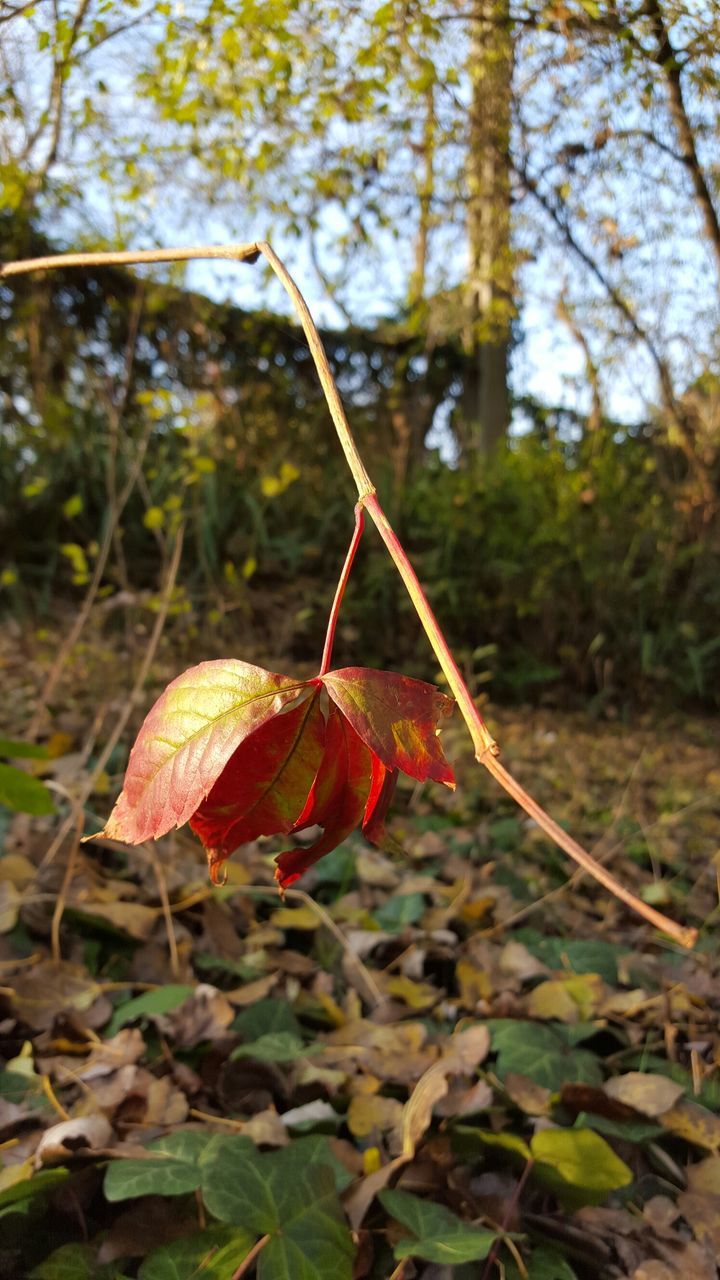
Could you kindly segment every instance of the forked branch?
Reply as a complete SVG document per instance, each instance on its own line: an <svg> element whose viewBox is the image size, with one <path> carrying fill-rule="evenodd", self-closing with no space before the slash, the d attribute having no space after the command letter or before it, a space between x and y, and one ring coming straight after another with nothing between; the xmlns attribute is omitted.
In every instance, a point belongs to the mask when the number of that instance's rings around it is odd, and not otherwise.
<svg viewBox="0 0 720 1280"><path fill-rule="evenodd" d="M329 411L358 491L359 506L370 514L404 583L470 733L478 761L484 765L500 785L546 833L565 852L604 887L652 925L686 948L694 945L698 931L676 923L635 896L619 882L553 820L500 763L498 749L473 700L418 579L381 506L354 441L323 344L305 300L289 272L267 242L221 246L197 246L137 251L65 254L10 263L0 269L0 278L41 270L103 265L124 265L198 259L220 259L251 263L263 256L288 293L304 331L328 405ZM354 538L351 553L357 544Z"/></svg>

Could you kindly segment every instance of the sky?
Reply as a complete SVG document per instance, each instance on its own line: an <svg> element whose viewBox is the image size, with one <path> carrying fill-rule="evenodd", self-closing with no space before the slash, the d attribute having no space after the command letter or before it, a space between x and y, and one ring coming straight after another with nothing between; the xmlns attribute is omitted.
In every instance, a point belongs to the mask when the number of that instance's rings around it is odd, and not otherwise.
<svg viewBox="0 0 720 1280"><path fill-rule="evenodd" d="M519 255L520 341L512 355L511 380L513 392L584 413L590 406L583 351L556 314L560 287L574 300L603 376L607 411L617 420L631 424L643 420L656 395L655 375L644 351L613 335L613 323L600 314L597 288L566 247L525 200L516 213L515 236ZM700 364L711 362L718 332L717 283L686 196L658 167L581 175L571 196L585 243L594 249L590 221L603 213L638 230L642 241L621 263L627 279L648 302L644 320L659 327L678 370L679 384L690 381ZM82 199L52 217L49 228L64 248L99 235L127 247L150 248L153 244L216 243L267 238L267 225L262 214L249 215L238 198L214 209L175 190L171 173L124 212L112 184L93 175L99 159L91 130L76 130L68 173ZM528 117L528 136L542 139L546 119L569 140L591 136L593 104L607 89L604 67L558 118L557 106L564 80L574 69L536 75L531 57L524 65L523 105ZM380 233L377 260L360 263L345 299L355 318L369 324L390 314L396 301L404 297L412 242ZM184 274L190 287L246 308L286 309L287 303L278 284L258 268L199 262L188 266ZM145 128L148 107L132 92L131 79L142 41L147 47L155 32L147 24L118 44L111 42L95 56L118 125L131 138L135 122ZM36 48L44 12L39 5L32 19L13 20L15 53L30 114L42 107L46 91L49 52ZM320 325L341 326L345 321L318 281L305 241L274 235L274 248L286 259ZM345 211L328 203L322 215L329 249L322 265L331 275L338 262L333 242ZM459 228L447 227L439 256L462 278L464 247ZM638 124L636 104L619 101L617 118L630 127ZM72 90L76 108L91 86L80 77ZM532 160L540 173L547 158L538 142ZM449 457L440 421L438 442ZM12 119L2 127L12 142ZM608 263L608 273L621 270L616 263Z"/></svg>

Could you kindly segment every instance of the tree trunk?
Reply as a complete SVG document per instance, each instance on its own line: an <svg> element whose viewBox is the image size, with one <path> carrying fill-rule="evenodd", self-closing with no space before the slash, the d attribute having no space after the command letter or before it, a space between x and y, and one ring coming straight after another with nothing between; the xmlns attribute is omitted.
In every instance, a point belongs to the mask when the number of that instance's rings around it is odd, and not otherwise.
<svg viewBox="0 0 720 1280"><path fill-rule="evenodd" d="M509 425L508 364L511 319L513 314L509 168L512 62L512 47L509 0L476 0L470 21L470 43L468 68L472 95L468 125L467 184L467 213L468 265L465 346L471 358L462 405L465 446L488 455L505 436Z"/></svg>

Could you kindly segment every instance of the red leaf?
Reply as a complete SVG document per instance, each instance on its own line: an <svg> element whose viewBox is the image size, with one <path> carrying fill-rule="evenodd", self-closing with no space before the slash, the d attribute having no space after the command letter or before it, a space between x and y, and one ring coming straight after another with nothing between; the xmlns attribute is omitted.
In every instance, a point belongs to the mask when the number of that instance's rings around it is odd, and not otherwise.
<svg viewBox="0 0 720 1280"><path fill-rule="evenodd" d="M307 803L293 830L297 831L317 823L325 828L323 834L311 847L291 849L278 855L275 876L281 888L286 889L320 858L334 849L361 824L373 781L373 763L371 753L353 729L335 707L331 705L327 728L324 755Z"/></svg>
<svg viewBox="0 0 720 1280"><path fill-rule="evenodd" d="M454 774L443 753L436 731L438 718L452 714L453 701L431 685L399 674L354 667L331 672L322 678L330 696L362 739L388 769L398 769L421 782L430 779L455 787Z"/></svg>
<svg viewBox="0 0 720 1280"><path fill-rule="evenodd" d="M267 722L303 689L302 682L232 659L201 663L182 674L167 687L147 716L130 755L124 787L102 834L132 844L158 837L189 820L221 774L228 761L246 737Z"/></svg>
<svg viewBox="0 0 720 1280"><path fill-rule="evenodd" d="M212 861L217 865L240 845L254 840L259 836L289 832L295 824L307 798L322 759L325 739L325 722L320 709L318 697L316 693L297 706L276 716L247 737L233 755L207 797L190 819L190 824L207 850L217 855Z"/></svg>
<svg viewBox="0 0 720 1280"><path fill-rule="evenodd" d="M381 790L375 797L369 797L362 825L362 830L367 840L376 845L382 846L386 840L384 825L385 818L396 788L398 776L398 770L386 771Z"/></svg>

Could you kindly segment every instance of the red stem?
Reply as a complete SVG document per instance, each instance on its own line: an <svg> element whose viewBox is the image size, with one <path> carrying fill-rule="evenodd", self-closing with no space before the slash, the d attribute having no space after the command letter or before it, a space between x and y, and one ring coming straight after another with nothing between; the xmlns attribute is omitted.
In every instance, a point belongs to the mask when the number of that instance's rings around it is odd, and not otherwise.
<svg viewBox="0 0 720 1280"><path fill-rule="evenodd" d="M475 704L449 648L439 624L429 604L415 572L397 536L394 532L381 507L376 494L372 493L363 497L363 504L371 516L397 568L409 594L465 721L471 734L478 760L483 760L485 753L498 754L498 748Z"/></svg>
<svg viewBox="0 0 720 1280"><path fill-rule="evenodd" d="M318 675L322 678L329 670L338 616L340 608L355 556L364 528L364 518L361 500L355 505L355 527L338 583L330 613L321 664Z"/></svg>
<svg viewBox="0 0 720 1280"><path fill-rule="evenodd" d="M692 947L697 937L697 930L676 923L641 900L619 882L550 817L545 811L520 785L498 760L498 749L475 704L451 653L418 579L400 542L389 524L375 493L363 497L363 503L374 521L408 591L472 737L477 760L486 767L500 785L546 833L566 853L608 890L651 924L685 947Z"/></svg>

